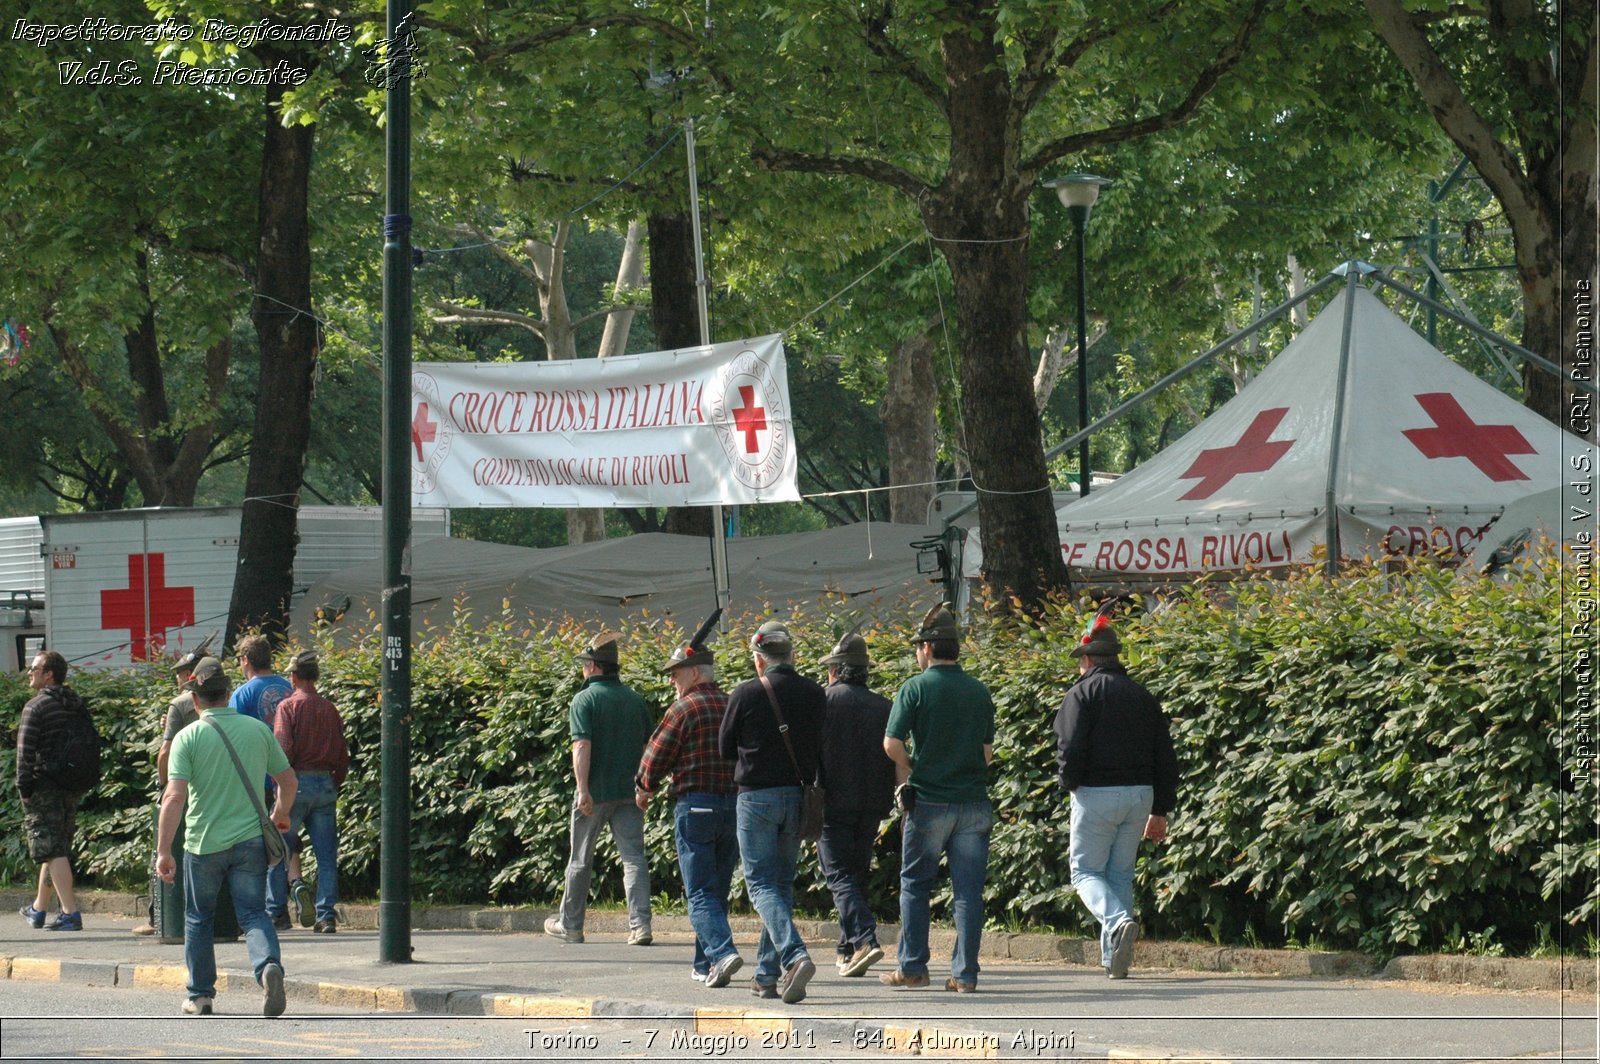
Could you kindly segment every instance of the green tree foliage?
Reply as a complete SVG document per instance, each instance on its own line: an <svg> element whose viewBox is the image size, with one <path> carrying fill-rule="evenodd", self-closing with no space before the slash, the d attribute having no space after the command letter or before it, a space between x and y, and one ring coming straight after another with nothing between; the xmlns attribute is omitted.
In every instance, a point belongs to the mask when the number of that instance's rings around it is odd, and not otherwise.
<svg viewBox="0 0 1600 1064"><path fill-rule="evenodd" d="M1135 889L1147 925L1158 938L1309 940L1382 952L1440 947L1456 928L1497 928L1513 949L1593 923L1600 856L1587 816L1597 800L1595 775L1576 752L1578 722L1562 699L1570 589L1582 574L1546 558L1493 581L1424 564L1402 574L1366 570L1339 577L1197 585L1145 613L1120 619L1131 671L1161 697L1172 719L1183 780L1169 844L1143 851ZM588 634L571 624L538 629L507 615L488 626L431 632L413 657L413 882L418 900L551 904L560 893L570 792L565 710L580 681L574 658ZM1039 621L995 621L969 634L962 663L994 690L999 714L991 793L998 813L986 894L991 922L1088 931L1066 867L1068 807L1055 776L1052 718L1077 669L1069 655L1084 618L1068 606ZM165 678L74 674L110 741L107 783L85 803L80 862L99 882L140 883L147 867L153 753L170 688ZM375 890L379 820L378 637L352 649L324 648L324 692L343 710L356 763L341 803L341 873L351 893ZM673 697L658 666L684 633L643 613L625 628L623 677L661 711ZM822 600L792 617L799 667L810 674L851 619L842 605ZM875 659L874 687L891 692L912 672L907 622L865 631ZM891 917L897 889L898 834L891 821L882 833L870 896ZM655 802L646 834L660 883L673 883L669 802ZM737 619L719 657L725 689L750 676L738 649L763 616ZM798 906L822 915L831 903L809 852L797 883ZM33 876L18 835L0 839L0 870L15 883ZM11 678L0 684L0 713L13 722L28 691ZM620 880L601 877L601 897L620 897ZM5 791L0 814L17 819L15 791Z"/></svg>
<svg viewBox="0 0 1600 1064"><path fill-rule="evenodd" d="M233 354L235 309L246 294L252 227L247 223L255 188L253 167L237 162L249 136L239 127L240 105L225 95L153 85L154 52L150 42L128 41L17 43L10 53L0 117L0 215L8 233L0 254L0 314L29 327L35 338L22 366L0 370L6 389L44 390L65 399L57 425L44 426L35 445L7 453L32 462L12 471L47 481L73 503L89 507L192 504L200 475L221 455L238 452L218 411ZM60 4L27 2L11 14L16 20L42 24L75 22L87 13L76 8L69 19ZM104 0L93 11L119 26L151 23L145 5L126 0ZM110 83L69 84L62 81L101 75Z"/></svg>

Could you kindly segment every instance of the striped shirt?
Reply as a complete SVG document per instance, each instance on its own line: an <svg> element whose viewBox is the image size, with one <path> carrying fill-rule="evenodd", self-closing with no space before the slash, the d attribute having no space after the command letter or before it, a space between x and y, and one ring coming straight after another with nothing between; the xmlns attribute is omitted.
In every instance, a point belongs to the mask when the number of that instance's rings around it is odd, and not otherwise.
<svg viewBox="0 0 1600 1064"><path fill-rule="evenodd" d="M642 790L654 793L669 774L672 778L672 797L678 797L688 793L732 794L736 790L733 777L734 761L723 758L719 750L718 730L727 705L727 696L713 682L697 685L671 706L651 737L642 758L636 784Z"/></svg>

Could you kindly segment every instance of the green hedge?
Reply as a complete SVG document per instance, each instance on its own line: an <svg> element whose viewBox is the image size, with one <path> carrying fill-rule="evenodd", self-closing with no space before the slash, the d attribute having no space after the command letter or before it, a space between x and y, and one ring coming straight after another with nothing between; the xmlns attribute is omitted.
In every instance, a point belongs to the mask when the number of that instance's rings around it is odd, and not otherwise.
<svg viewBox="0 0 1600 1064"><path fill-rule="evenodd" d="M1136 886L1151 934L1232 942L1311 942L1370 949L1436 948L1467 932L1493 932L1515 950L1592 928L1600 853L1593 834L1594 764L1575 760L1576 725L1560 716L1563 670L1564 588L1580 575L1550 560L1494 582L1425 565L1411 571L1202 585L1121 619L1131 671L1161 697L1171 717L1184 779L1168 845L1145 848ZM580 678L573 658L587 637L576 625L537 629L505 616L485 626L462 614L453 630L419 645L412 659L412 883L417 900L551 905L560 894L571 788L565 717ZM1000 713L992 793L998 810L987 890L991 923L1086 932L1089 924L1069 885L1066 800L1054 778L1052 718L1077 669L1068 654L1084 621L1079 608L1065 606L1044 620L980 621L966 643L966 667L993 688ZM84 805L79 858L84 874L108 886L144 882L153 802L153 754L171 681L163 677L75 675L111 744L106 783ZM341 802L342 874L346 896L377 893L380 751L377 640L370 635L352 650L324 646L324 690L344 711L356 762ZM624 678L662 709L672 698L659 666L683 631L642 614L625 632ZM792 618L801 669L812 672L849 618L845 604L821 602ZM899 625L865 632L878 660L874 685L889 693L914 669L908 641L916 609ZM654 803L647 832L657 893L679 894L668 802ZM887 917L897 904L898 832L890 822L881 839L873 893ZM719 663L726 688L751 675L743 641L763 617L735 621ZM812 853L803 857L796 905L820 914L831 908ZM19 831L0 838L0 872L16 883L33 878ZM608 840L596 889L606 899L620 896L620 875ZM11 728L28 691L12 678L0 682L0 700ZM20 824L17 794L0 789L0 816Z"/></svg>

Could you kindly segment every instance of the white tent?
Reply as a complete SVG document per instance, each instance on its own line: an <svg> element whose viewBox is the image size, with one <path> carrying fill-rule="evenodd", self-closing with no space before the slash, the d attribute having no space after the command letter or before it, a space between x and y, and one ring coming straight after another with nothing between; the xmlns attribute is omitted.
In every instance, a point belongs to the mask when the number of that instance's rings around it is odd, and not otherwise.
<svg viewBox="0 0 1600 1064"><path fill-rule="evenodd" d="M1134 578L1310 563L1334 554L1345 559L1468 549L1506 505L1561 481L1568 455L1587 450L1585 444L1441 355L1365 287L1351 284L1235 398L1167 449L1110 485L1057 511L1063 551L1075 578Z"/></svg>

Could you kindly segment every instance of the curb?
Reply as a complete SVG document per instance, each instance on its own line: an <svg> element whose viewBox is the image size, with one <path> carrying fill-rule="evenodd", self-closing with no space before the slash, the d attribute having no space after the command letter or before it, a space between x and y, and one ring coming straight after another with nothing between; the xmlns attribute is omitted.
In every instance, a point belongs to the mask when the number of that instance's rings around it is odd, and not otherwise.
<svg viewBox="0 0 1600 1064"><path fill-rule="evenodd" d="M1583 957L1540 959L1442 955L1398 956L1382 966L1372 956L1354 951L1322 952L1222 947L1196 943L1141 940L1135 948L1136 967L1173 970L1333 979L1381 979L1469 985L1498 990L1561 991L1596 994L1600 964ZM1094 940L1038 933L985 931L979 958L1098 967L1098 943ZM487 908L464 906L414 906L411 923L416 930L469 930L540 933L549 910ZM142 917L138 895L82 890L79 903L84 912ZM354 929L375 930L378 925L378 905L340 905L341 922ZM626 914L590 910L586 927L597 932L627 933ZM795 920L796 927L806 941L828 942L837 938L838 926L830 921ZM692 931L686 916L657 915L657 926L666 931ZM735 933L760 933L758 917L734 916L729 919ZM954 931L933 928L929 945L937 949L953 945ZM898 939L897 925L879 925L880 938L887 947ZM0 905L11 905L13 899L29 900L23 892L0 892Z"/></svg>
<svg viewBox="0 0 1600 1064"><path fill-rule="evenodd" d="M817 1048L819 1040L835 1040L858 1051L871 1049L899 1055L938 1052L944 1057L993 1057L999 1055L999 1035L945 1025L902 1026L864 1020L796 1015L767 1010L668 1004L632 1000L553 997L459 989L378 987L290 978L283 983L288 1000L378 1011L485 1017L623 1020L644 1016L686 1030L683 1048L714 1056L759 1047L779 1051ZM183 992L187 983L187 969L181 965L112 963L0 956L0 978L41 982L82 982ZM217 992L253 994L260 989L251 972L234 969L218 969ZM1041 1059L1054 1059L1063 1054L1082 1059L1068 1043L1058 1053L1036 1052ZM1108 1049L1106 1059L1127 1060L1143 1058Z"/></svg>

